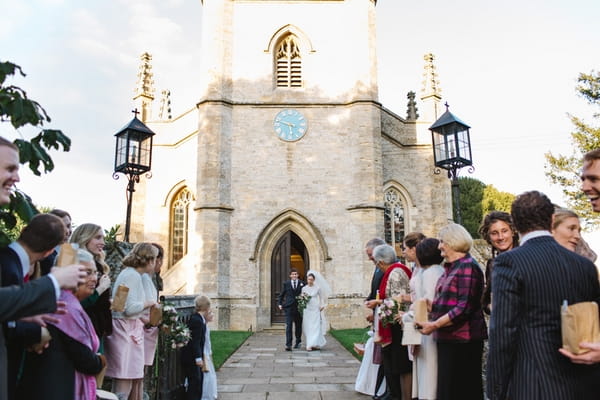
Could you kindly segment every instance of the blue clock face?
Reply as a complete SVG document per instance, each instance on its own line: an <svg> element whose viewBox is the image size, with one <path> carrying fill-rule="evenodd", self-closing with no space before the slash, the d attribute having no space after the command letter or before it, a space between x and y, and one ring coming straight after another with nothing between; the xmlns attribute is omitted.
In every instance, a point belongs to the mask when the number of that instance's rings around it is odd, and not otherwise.
<svg viewBox="0 0 600 400"><path fill-rule="evenodd" d="M299 111L292 109L286 109L279 112L275 117L273 126L276 133L280 139L287 141L296 141L302 138L305 134L308 128L308 122L303 115Z"/></svg>

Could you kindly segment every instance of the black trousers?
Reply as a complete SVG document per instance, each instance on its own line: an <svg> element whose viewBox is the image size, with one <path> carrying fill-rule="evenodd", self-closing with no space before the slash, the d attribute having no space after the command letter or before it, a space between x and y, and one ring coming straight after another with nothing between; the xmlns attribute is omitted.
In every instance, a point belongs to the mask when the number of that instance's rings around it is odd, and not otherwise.
<svg viewBox="0 0 600 400"><path fill-rule="evenodd" d="M292 333L292 325L294 325L296 343L299 343L301 341L302 331L302 315L298 312L297 307L293 306L284 308L285 315L286 319L286 347L291 347L293 338Z"/></svg>
<svg viewBox="0 0 600 400"><path fill-rule="evenodd" d="M453 400L457 399L466 400L483 400L482 373L483 340L464 343L449 343L437 342L438 356L438 372L437 400Z"/></svg>
<svg viewBox="0 0 600 400"><path fill-rule="evenodd" d="M202 396L203 386L203 380L204 374L199 366L195 365L184 365L184 373L188 381L188 386L185 395L185 400L201 400Z"/></svg>
<svg viewBox="0 0 600 400"><path fill-rule="evenodd" d="M388 392L393 399L401 399L401 383L400 379L401 375L413 372L412 371L412 362L409 360L407 346L402 346L401 344L403 335L402 328L397 324L392 324L392 343L382 348L383 366Z"/></svg>

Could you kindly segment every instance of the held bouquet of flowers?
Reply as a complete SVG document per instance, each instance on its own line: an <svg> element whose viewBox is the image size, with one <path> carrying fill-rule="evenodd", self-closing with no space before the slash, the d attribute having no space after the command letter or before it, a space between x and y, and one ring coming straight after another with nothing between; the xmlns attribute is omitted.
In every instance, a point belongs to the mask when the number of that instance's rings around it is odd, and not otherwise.
<svg viewBox="0 0 600 400"><path fill-rule="evenodd" d="M307 305L311 298L311 296L304 292L297 296L296 296L298 312L303 313L306 308Z"/></svg>
<svg viewBox="0 0 600 400"><path fill-rule="evenodd" d="M395 298L385 298L382 302L378 309L378 316L381 321L383 326L385 327L391 324L398 323L397 317L400 312L404 312L408 310L409 303L403 302L399 299Z"/></svg>
<svg viewBox="0 0 600 400"><path fill-rule="evenodd" d="M191 338L191 333L187 325L178 319L178 314L176 309L172 304L165 303L163 306L163 316L161 326L164 336L165 343L168 348L176 349L185 346Z"/></svg>

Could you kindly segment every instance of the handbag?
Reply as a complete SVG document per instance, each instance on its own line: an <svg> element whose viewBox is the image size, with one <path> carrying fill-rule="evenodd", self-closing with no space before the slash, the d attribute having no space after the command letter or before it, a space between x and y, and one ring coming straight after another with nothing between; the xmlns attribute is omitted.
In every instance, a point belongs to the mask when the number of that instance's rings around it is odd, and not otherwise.
<svg viewBox="0 0 600 400"><path fill-rule="evenodd" d="M372 363L378 365L382 363L382 348L381 344L377 343L374 343L373 352Z"/></svg>

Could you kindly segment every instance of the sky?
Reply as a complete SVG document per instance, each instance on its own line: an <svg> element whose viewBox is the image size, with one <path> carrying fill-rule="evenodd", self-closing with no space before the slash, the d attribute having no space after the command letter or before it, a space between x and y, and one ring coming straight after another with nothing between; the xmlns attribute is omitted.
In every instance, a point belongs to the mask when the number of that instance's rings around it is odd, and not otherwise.
<svg viewBox="0 0 600 400"><path fill-rule="evenodd" d="M551 186L544 174L545 152L569 153L572 127L567 114L577 115L592 123L593 110L575 91L577 75L600 67L600 28L600 3L596 0L542 0L493 2L479 0L425 1L379 0L376 7L377 21L379 100L385 107L402 116L406 115L407 91L421 92L424 54L433 52L443 96L456 116L471 126L472 149L475 172L469 176L514 194L533 189L546 193L555 203L564 204L559 187ZM10 83L25 89L29 97L39 102L53 119L46 128L60 129L74 141L70 153L51 153L57 167L51 174L35 177L23 169L18 187L31 195L38 205L61 208L71 211L74 223L94 222L107 228L123 221L125 216L125 178L113 180L115 134L130 120L140 55L146 51L152 54L157 103L162 89L170 89L173 116L192 107L198 99L199 79L194 73L200 60L200 28L202 8L201 0L30 0L20 1L0 0L0 60L14 62L22 67L28 77L13 79ZM38 132L25 129L15 132L8 123L0 124L0 135L12 139L22 136L29 138ZM600 254L600 234L585 235L595 250Z"/></svg>

